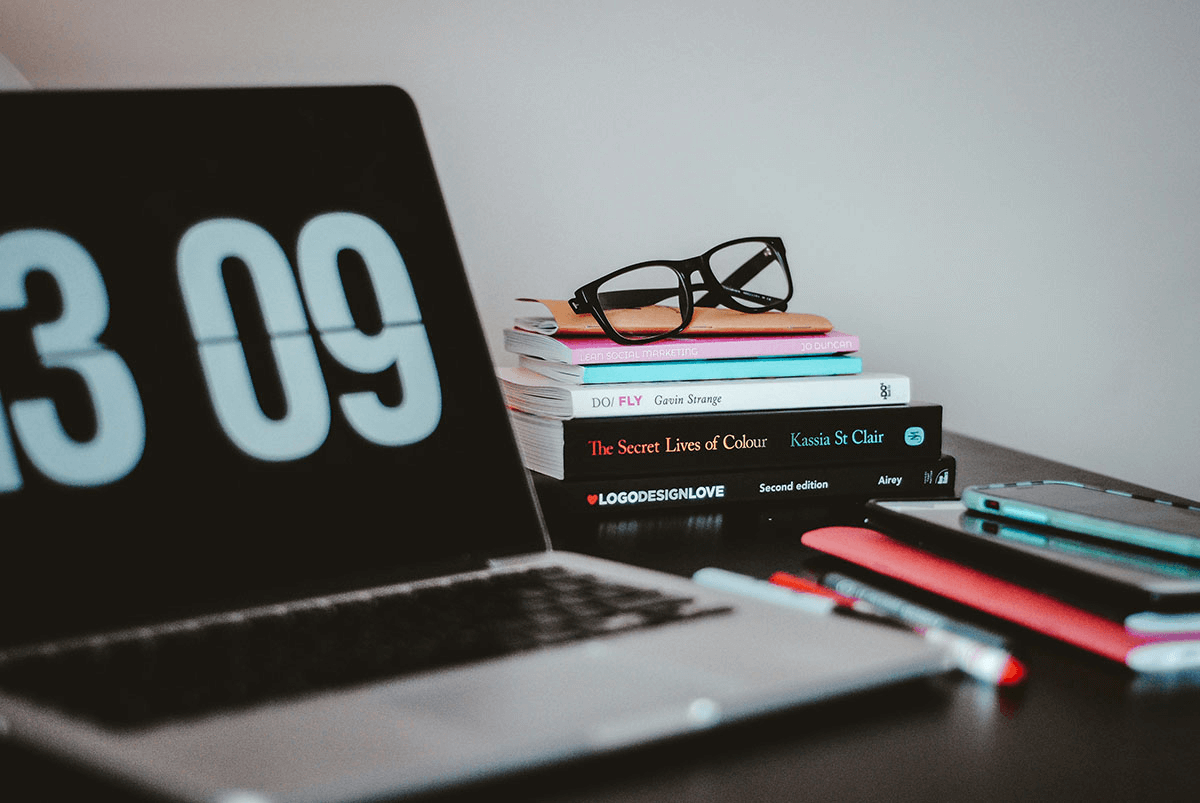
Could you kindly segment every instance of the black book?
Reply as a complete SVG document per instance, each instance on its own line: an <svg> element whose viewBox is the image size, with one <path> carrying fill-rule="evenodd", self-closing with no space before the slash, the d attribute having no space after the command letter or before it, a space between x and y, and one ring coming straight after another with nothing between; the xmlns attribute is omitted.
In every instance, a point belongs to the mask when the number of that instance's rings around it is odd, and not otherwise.
<svg viewBox="0 0 1200 803"><path fill-rule="evenodd" d="M534 485L543 506L556 512L573 515L635 515L638 510L701 508L749 502L766 504L795 505L811 498L857 500L872 498L939 497L952 498L954 493L956 462L950 454L936 457L897 461L784 467L703 473L575 480L558 480L533 472Z"/></svg>
<svg viewBox="0 0 1200 803"><path fill-rule="evenodd" d="M903 405L642 416L617 418L549 419L509 410L527 468L557 479L577 479L697 473L766 468L924 459L933 460L941 455L942 406L916 402Z"/></svg>

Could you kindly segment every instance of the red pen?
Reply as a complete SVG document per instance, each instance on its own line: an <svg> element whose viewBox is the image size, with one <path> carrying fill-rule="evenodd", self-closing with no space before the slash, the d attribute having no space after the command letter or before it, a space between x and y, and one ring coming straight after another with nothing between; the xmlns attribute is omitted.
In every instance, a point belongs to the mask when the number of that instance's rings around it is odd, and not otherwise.
<svg viewBox="0 0 1200 803"><path fill-rule="evenodd" d="M812 580L781 571L777 571L768 578L770 582L793 590L816 594L832 599L842 605L851 608L857 599L843 595Z"/></svg>

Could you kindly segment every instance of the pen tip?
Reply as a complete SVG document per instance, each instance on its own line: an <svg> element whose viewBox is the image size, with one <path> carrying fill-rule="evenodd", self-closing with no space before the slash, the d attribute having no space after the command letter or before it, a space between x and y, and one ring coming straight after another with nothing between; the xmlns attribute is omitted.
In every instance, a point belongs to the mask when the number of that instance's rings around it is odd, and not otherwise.
<svg viewBox="0 0 1200 803"><path fill-rule="evenodd" d="M999 685L1006 686L1015 685L1021 682L1025 678L1026 672L1024 665L1014 658L1010 657L1007 661L998 681Z"/></svg>

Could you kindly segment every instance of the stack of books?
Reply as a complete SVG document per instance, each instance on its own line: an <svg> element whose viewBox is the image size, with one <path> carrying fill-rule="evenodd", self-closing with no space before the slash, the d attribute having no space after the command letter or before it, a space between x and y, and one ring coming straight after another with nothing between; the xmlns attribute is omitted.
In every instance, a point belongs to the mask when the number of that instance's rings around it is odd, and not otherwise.
<svg viewBox="0 0 1200 803"><path fill-rule="evenodd" d="M912 400L910 377L894 373L864 372L858 337L826 326L797 334L710 334L677 337L638 345L620 345L605 337L573 336L521 320L504 332L504 347L518 356L518 366L497 369L522 455L541 497L565 512L629 512L633 509L700 506L751 501L790 503L810 497L952 496L955 460L942 452L942 406ZM791 313L767 313L751 319Z"/></svg>

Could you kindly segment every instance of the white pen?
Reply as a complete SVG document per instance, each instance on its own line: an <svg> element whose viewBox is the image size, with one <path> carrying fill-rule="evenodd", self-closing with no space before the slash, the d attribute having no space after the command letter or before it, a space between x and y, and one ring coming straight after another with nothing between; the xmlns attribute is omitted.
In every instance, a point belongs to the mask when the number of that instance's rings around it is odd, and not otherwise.
<svg viewBox="0 0 1200 803"><path fill-rule="evenodd" d="M819 595L797 592L777 586L766 581L718 568L708 567L698 570L692 577L693 581L706 587L725 591L771 603L815 614L830 614L837 605L833 600Z"/></svg>

